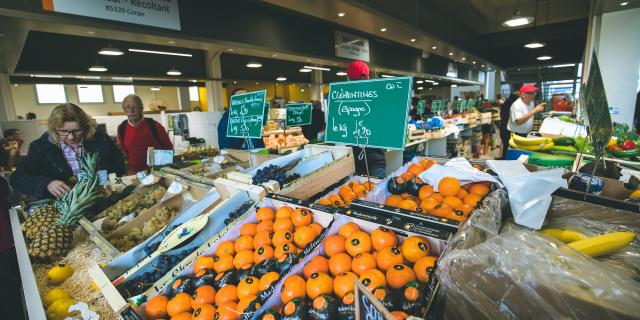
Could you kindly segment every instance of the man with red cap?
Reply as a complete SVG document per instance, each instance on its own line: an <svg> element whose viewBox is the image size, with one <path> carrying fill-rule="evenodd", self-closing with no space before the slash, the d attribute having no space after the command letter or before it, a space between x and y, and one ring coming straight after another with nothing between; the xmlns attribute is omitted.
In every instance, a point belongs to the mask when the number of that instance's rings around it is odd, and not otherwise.
<svg viewBox="0 0 640 320"><path fill-rule="evenodd" d="M526 136L533 128L534 118L535 114L539 113L544 111L545 102L541 103L534 107L533 101L539 88L530 84L525 84L520 89L520 98L513 103L510 110L510 118L507 127L508 130L522 136Z"/></svg>
<svg viewBox="0 0 640 320"><path fill-rule="evenodd" d="M381 178L386 176L386 166L385 153L383 149L369 148L365 148L365 152L363 153L361 148L354 146L352 146L355 157L356 173L362 175L366 175L367 173L372 176L381 177ZM369 68L366 62L355 60L347 67L347 76L350 81L369 79ZM365 162L364 155L366 153L366 160Z"/></svg>

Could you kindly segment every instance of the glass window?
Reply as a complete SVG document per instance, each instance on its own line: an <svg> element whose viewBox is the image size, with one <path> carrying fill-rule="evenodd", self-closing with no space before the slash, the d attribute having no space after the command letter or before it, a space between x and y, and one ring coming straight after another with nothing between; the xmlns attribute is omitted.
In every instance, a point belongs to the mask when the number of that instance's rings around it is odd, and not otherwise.
<svg viewBox="0 0 640 320"><path fill-rule="evenodd" d="M114 101L117 103L121 103L124 98L128 95L131 94L135 94L135 90L134 85L113 85L113 93Z"/></svg>
<svg viewBox="0 0 640 320"><path fill-rule="evenodd" d="M35 86L38 103L43 104L64 103L68 102L67 101L64 85L60 84L36 84Z"/></svg>
<svg viewBox="0 0 640 320"><path fill-rule="evenodd" d="M189 93L190 101L194 102L198 102L199 100L199 90L197 86L191 86L193 87L189 87Z"/></svg>
<svg viewBox="0 0 640 320"><path fill-rule="evenodd" d="M77 90L80 103L103 103L104 101L102 89L102 85L77 85Z"/></svg>

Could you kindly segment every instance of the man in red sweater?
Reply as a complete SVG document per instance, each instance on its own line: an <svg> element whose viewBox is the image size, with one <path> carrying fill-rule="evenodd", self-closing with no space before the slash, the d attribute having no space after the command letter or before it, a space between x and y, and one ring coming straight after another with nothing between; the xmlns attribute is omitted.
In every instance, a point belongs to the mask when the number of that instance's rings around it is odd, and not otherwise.
<svg viewBox="0 0 640 320"><path fill-rule="evenodd" d="M118 126L118 141L121 146L127 155L129 166L129 173L134 173L148 169L146 158L147 158L147 148L150 147L161 150L172 150L173 146L166 131L162 125L153 119L143 117L143 104L139 96L130 93L122 102L122 108L128 118Z"/></svg>

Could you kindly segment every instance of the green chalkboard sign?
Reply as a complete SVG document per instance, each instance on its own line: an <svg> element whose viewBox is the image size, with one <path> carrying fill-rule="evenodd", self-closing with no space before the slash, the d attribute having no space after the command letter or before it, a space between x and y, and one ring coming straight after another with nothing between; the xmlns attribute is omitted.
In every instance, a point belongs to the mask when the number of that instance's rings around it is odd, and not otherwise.
<svg viewBox="0 0 640 320"><path fill-rule="evenodd" d="M266 94L266 90L262 90L241 94L233 95L230 100L229 114L227 132L227 137L248 138L262 138L263 121L265 117L265 109L269 107L265 104Z"/></svg>
<svg viewBox="0 0 640 320"><path fill-rule="evenodd" d="M312 107L311 103L294 103L290 104L286 104L286 126L295 126L306 125L311 124Z"/></svg>
<svg viewBox="0 0 640 320"><path fill-rule="evenodd" d="M580 94L583 99L583 105L585 109L588 125L596 155L602 155L612 135L613 130L611 116L609 110L603 82L595 52L593 52L588 79L584 89L581 90Z"/></svg>
<svg viewBox="0 0 640 320"><path fill-rule="evenodd" d="M405 145L407 119L410 102L410 96L412 88L412 77L396 77L379 79L331 83L329 92L327 113L326 142L341 143L391 149L403 149Z"/></svg>
<svg viewBox="0 0 640 320"><path fill-rule="evenodd" d="M420 116L421 115L425 113L426 101L427 100L419 100L418 103L417 108L417 112Z"/></svg>

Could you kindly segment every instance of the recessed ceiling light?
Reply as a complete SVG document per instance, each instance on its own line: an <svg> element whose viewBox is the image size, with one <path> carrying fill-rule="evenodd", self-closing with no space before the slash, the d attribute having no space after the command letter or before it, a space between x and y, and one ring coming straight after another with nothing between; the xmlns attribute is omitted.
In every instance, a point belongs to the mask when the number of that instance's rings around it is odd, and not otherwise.
<svg viewBox="0 0 640 320"><path fill-rule="evenodd" d="M17 87L18 85L19 84L15 83L12 85Z"/></svg>
<svg viewBox="0 0 640 320"><path fill-rule="evenodd" d="M484 68L486 66L483 64L480 66Z"/></svg>
<svg viewBox="0 0 640 320"><path fill-rule="evenodd" d="M338 17L343 17L347 14L344 12L339 12L337 13Z"/></svg>
<svg viewBox="0 0 640 320"><path fill-rule="evenodd" d="M259 82L254 83L257 85L259 85Z"/></svg>
<svg viewBox="0 0 640 320"><path fill-rule="evenodd" d="M462 60L465 61L466 59L466 57L463 57Z"/></svg>
<svg viewBox="0 0 640 320"><path fill-rule="evenodd" d="M520 13L520 9L518 5L516 8L513 16L502 23L503 26L508 27L516 27L526 25L531 23L535 20L534 19L533 17L526 16L522 16Z"/></svg>
<svg viewBox="0 0 640 320"><path fill-rule="evenodd" d="M279 55L275 54L270 55L273 57L277 57Z"/></svg>
<svg viewBox="0 0 640 320"><path fill-rule="evenodd" d="M159 87L151 87L150 90L153 91L159 91L162 89Z"/></svg>
<svg viewBox="0 0 640 320"><path fill-rule="evenodd" d="M182 74L181 71L178 70L174 68L171 69L166 72L167 75L176 76L180 76Z"/></svg>
<svg viewBox="0 0 640 320"><path fill-rule="evenodd" d="M620 6L625 6L629 4L629 2L625 1L626 2L622 2L621 1Z"/></svg>
<svg viewBox="0 0 640 320"><path fill-rule="evenodd" d="M235 50L232 48L227 48L227 51L232 52Z"/></svg>
<svg viewBox="0 0 640 320"><path fill-rule="evenodd" d="M436 46L432 46L432 49L435 50L438 48Z"/></svg>
<svg viewBox="0 0 640 320"><path fill-rule="evenodd" d="M309 66L305 65L304 68L309 69L319 70L326 71L332 71L328 68L321 67Z"/></svg>
<svg viewBox="0 0 640 320"><path fill-rule="evenodd" d="M417 39L413 38L409 40L412 42L416 42L416 40Z"/></svg>
<svg viewBox="0 0 640 320"><path fill-rule="evenodd" d="M532 42L525 44L524 47L532 49L544 47L545 45L544 43L537 41L532 41Z"/></svg>
<svg viewBox="0 0 640 320"><path fill-rule="evenodd" d="M386 32L388 29L385 27L381 28L380 29L381 32Z"/></svg>
<svg viewBox="0 0 640 320"><path fill-rule="evenodd" d="M104 72L108 70L107 68L101 65L96 64L88 68L89 71L96 72Z"/></svg>
<svg viewBox="0 0 640 320"><path fill-rule="evenodd" d="M307 73L313 71L310 69L306 68L302 68L298 70L300 71L299 72Z"/></svg>
<svg viewBox="0 0 640 320"><path fill-rule="evenodd" d="M86 31L87 34L91 35L95 35L95 32L93 31Z"/></svg>
<svg viewBox="0 0 640 320"><path fill-rule="evenodd" d="M440 84L438 82L435 82L431 84L435 86Z"/></svg>
<svg viewBox="0 0 640 320"><path fill-rule="evenodd" d="M146 53L155 54L166 55L181 56L188 57L192 57L192 54L182 53L173 52L159 51L152 50L138 49L131 48L127 51L133 52Z"/></svg>
<svg viewBox="0 0 640 320"><path fill-rule="evenodd" d="M172 40L168 41L168 44L175 44L176 42Z"/></svg>
<svg viewBox="0 0 640 320"><path fill-rule="evenodd" d="M198 81L196 80L188 80L191 82L195 83Z"/></svg>
<svg viewBox="0 0 640 320"><path fill-rule="evenodd" d="M454 54L451 52L449 52L449 56L452 56Z"/></svg>
<svg viewBox="0 0 640 320"><path fill-rule="evenodd" d="M283 77L279 77L275 79L278 81L286 81L287 79L288 78L281 76Z"/></svg>
<svg viewBox="0 0 640 320"><path fill-rule="evenodd" d="M301 92L305 92L304 91L303 87L302 89L300 89Z"/></svg>
<svg viewBox="0 0 640 320"><path fill-rule="evenodd" d="M417 90L422 90L425 88L421 86L422 87L418 87Z"/></svg>
<svg viewBox="0 0 640 320"><path fill-rule="evenodd" d="M110 46L103 48L98 51L99 54L104 55L117 56L122 55L125 53L123 51L117 48L114 48Z"/></svg>
<svg viewBox="0 0 640 320"><path fill-rule="evenodd" d="M417 80L416 82L417 84L421 84L425 82L422 80Z"/></svg>
<svg viewBox="0 0 640 320"><path fill-rule="evenodd" d="M347 74L347 73L343 71L340 71L335 74L338 76L346 76Z"/></svg>
<svg viewBox="0 0 640 320"><path fill-rule="evenodd" d="M476 61L472 61L473 64L476 64Z"/></svg>
<svg viewBox="0 0 640 320"><path fill-rule="evenodd" d="M258 68L262 67L262 64L260 62L253 60L249 62L245 65L249 68Z"/></svg>
<svg viewBox="0 0 640 320"><path fill-rule="evenodd" d="M548 55L544 54L546 55L542 55L536 58L537 60L544 61L552 59L552 57Z"/></svg>
<svg viewBox="0 0 640 320"><path fill-rule="evenodd" d="M237 81L233 81L233 84L237 84Z"/></svg>
<svg viewBox="0 0 640 320"><path fill-rule="evenodd" d="M457 87L459 85L455 84L453 84L451 85L452 89L453 87Z"/></svg>

